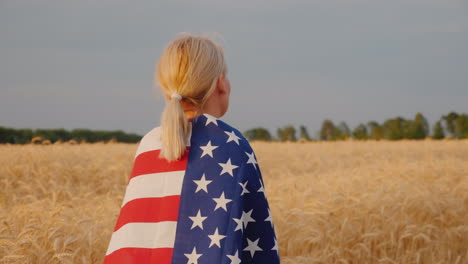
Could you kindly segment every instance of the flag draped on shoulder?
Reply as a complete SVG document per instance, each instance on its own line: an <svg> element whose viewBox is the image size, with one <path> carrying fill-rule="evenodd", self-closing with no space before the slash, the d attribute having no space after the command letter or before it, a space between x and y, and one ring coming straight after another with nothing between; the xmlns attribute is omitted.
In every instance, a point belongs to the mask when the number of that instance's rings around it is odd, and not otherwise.
<svg viewBox="0 0 468 264"><path fill-rule="evenodd" d="M142 138L135 155L133 167L116 224L103 263L130 263L191 264L216 263L229 264L252 263L280 263L277 238L275 234L273 220L266 196L261 173L255 154L247 140L239 131L221 120L205 113L190 120L190 134L185 154L178 160L170 162L158 157L161 148L160 135L160 127L154 128Z"/></svg>

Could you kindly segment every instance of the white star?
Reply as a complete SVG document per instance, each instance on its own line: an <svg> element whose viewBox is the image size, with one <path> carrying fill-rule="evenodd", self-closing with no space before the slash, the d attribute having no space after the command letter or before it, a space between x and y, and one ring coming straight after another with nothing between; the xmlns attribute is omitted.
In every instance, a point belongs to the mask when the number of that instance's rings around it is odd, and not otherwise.
<svg viewBox="0 0 468 264"><path fill-rule="evenodd" d="M221 195L219 198L214 198L212 199L216 202L216 206L214 210L214 211L219 208L222 208L227 212L226 204L232 201L232 199L229 199L225 198L224 193L223 191Z"/></svg>
<svg viewBox="0 0 468 264"><path fill-rule="evenodd" d="M229 137L226 142L227 143L231 141L235 141L239 146L239 139L242 139L240 138L236 135L234 131L230 132L226 131L224 131Z"/></svg>
<svg viewBox="0 0 468 264"><path fill-rule="evenodd" d="M206 126L210 123L214 123L217 127L218 126L217 119L215 117L205 113L204 115L207 119L205 126Z"/></svg>
<svg viewBox="0 0 468 264"><path fill-rule="evenodd" d="M241 262L241 260L238 255L238 251L236 251L234 255L227 255L227 256L231 261L231 263L229 264L240 264Z"/></svg>
<svg viewBox="0 0 468 264"><path fill-rule="evenodd" d="M243 222L244 226L244 228L246 228L249 222L255 222L255 221L251 216L251 215L253 211L253 209L252 209L247 213L243 211L242 214L241 218Z"/></svg>
<svg viewBox="0 0 468 264"><path fill-rule="evenodd" d="M209 246L209 248L214 245L217 245L220 249L220 240L226 237L225 235L221 235L218 233L218 229L217 227L213 235L208 235L208 236L211 240L211 242Z"/></svg>
<svg viewBox="0 0 468 264"><path fill-rule="evenodd" d="M203 221L208 217L205 217L201 216L201 213L199 208L197 215L192 217L193 216L189 216L189 217L193 222L191 229L191 230L196 227L198 226L199 227L203 230Z"/></svg>
<svg viewBox="0 0 468 264"><path fill-rule="evenodd" d="M246 181L243 185L240 181L238 184L242 186L242 191L241 196L245 194L243 193L250 193L247 189L246 184L247 186L248 181Z"/></svg>
<svg viewBox="0 0 468 264"><path fill-rule="evenodd" d="M242 233L243 229L243 223L242 216L239 220L239 218L233 218L233 219L237 224L237 225L234 231L241 230Z"/></svg>
<svg viewBox="0 0 468 264"><path fill-rule="evenodd" d="M247 237L248 245L247 247L242 250L245 251L250 251L250 252L252 259L256 251L264 251L258 246L259 238L255 241L253 242L249 239Z"/></svg>
<svg viewBox="0 0 468 264"><path fill-rule="evenodd" d="M205 179L205 175L204 173L200 179L201 180L193 180L193 183L194 181L196 185L197 183L197 188L195 192L196 193L201 190L206 191L204 192L208 193L207 186L208 184L212 182L212 180L207 180Z"/></svg>
<svg viewBox="0 0 468 264"><path fill-rule="evenodd" d="M272 249L271 247L271 250L275 250L278 251L278 246L276 238L274 238L274 240L275 244L274 245Z"/></svg>
<svg viewBox="0 0 468 264"><path fill-rule="evenodd" d="M253 164L254 168L257 169L256 164L258 164L254 156L254 152L253 151L250 155L248 152L244 152L247 154L248 158L247 164Z"/></svg>
<svg viewBox="0 0 468 264"><path fill-rule="evenodd" d="M261 180L259 178L259 180L261 187L256 191L259 192L264 192L264 187Z"/></svg>
<svg viewBox="0 0 468 264"><path fill-rule="evenodd" d="M212 151L217 148L219 147L217 146L213 146L211 145L211 141L209 141L206 146L201 146L199 147L203 150L203 154L202 152L201 158L206 155L208 155L212 157L213 157L213 155Z"/></svg>
<svg viewBox="0 0 468 264"><path fill-rule="evenodd" d="M270 221L270 222L273 228L273 221L271 213L269 207L268 209L268 217L263 221Z"/></svg>
<svg viewBox="0 0 468 264"><path fill-rule="evenodd" d="M219 163L219 164L222 168L222 170L220 174L221 176L224 173L229 173L233 178L233 170L239 167L239 166L231 164L230 157L226 163Z"/></svg>
<svg viewBox="0 0 468 264"><path fill-rule="evenodd" d="M198 258L203 255L201 254L197 254L196 250L195 246L191 254L184 254L188 259L187 264L198 264Z"/></svg>

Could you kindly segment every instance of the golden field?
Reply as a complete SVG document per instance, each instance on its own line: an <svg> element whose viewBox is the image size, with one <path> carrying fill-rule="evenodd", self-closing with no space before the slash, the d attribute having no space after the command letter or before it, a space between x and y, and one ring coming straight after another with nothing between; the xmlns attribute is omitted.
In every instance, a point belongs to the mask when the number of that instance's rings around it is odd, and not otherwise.
<svg viewBox="0 0 468 264"><path fill-rule="evenodd" d="M280 246L279 250L283 263L468 263L468 140L422 141L351 141L296 143L276 143L252 142L262 172ZM72 145L61 144L47 145L0 145L0 263L102 263L114 225L118 215L137 145L120 143L112 144L99 143Z"/></svg>

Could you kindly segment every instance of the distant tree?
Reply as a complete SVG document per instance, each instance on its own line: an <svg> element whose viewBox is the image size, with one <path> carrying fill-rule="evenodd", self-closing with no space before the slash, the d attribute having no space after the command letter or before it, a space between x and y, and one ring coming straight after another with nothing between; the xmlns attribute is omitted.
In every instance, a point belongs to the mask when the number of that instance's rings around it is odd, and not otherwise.
<svg viewBox="0 0 468 264"><path fill-rule="evenodd" d="M271 141L272 139L270 132L267 129L260 127L256 128L254 128L246 131L244 132L244 136L249 140L256 140Z"/></svg>
<svg viewBox="0 0 468 264"><path fill-rule="evenodd" d="M367 130L367 128L364 124L360 124L353 130L352 134L353 138L361 140L368 139L369 137Z"/></svg>
<svg viewBox="0 0 468 264"><path fill-rule="evenodd" d="M422 114L418 112L415 117L411 124L409 129L408 138L413 139L423 139L427 137L429 133L429 125L426 119Z"/></svg>
<svg viewBox="0 0 468 264"><path fill-rule="evenodd" d="M306 128L306 127L301 125L300 128L300 138L306 140L311 140L311 139Z"/></svg>
<svg viewBox="0 0 468 264"><path fill-rule="evenodd" d="M379 140L384 138L384 132L383 128L378 122L374 121L371 121L367 123L367 125L369 128L369 138Z"/></svg>
<svg viewBox="0 0 468 264"><path fill-rule="evenodd" d="M411 136L411 129L413 125L413 120L408 120L404 119L401 124L402 136L402 138L407 138L408 140Z"/></svg>
<svg viewBox="0 0 468 264"><path fill-rule="evenodd" d="M288 125L283 128L279 128L277 131L278 136L279 140L284 141L296 141L296 131L294 127L290 125Z"/></svg>
<svg viewBox="0 0 468 264"><path fill-rule="evenodd" d="M455 138L461 139L466 138L468 138L468 115L464 114L462 114L458 116L455 122Z"/></svg>
<svg viewBox="0 0 468 264"><path fill-rule="evenodd" d="M405 119L401 117L397 117L395 118L386 120L383 125L384 134L384 138L387 139L392 140L396 140L403 139L405 134L404 127L405 129Z"/></svg>
<svg viewBox="0 0 468 264"><path fill-rule="evenodd" d="M445 136L443 128L441 124L441 122L439 119L434 125L433 129L433 133L432 138L435 139L443 139Z"/></svg>
<svg viewBox="0 0 468 264"><path fill-rule="evenodd" d="M79 142L95 142L105 140L109 140L113 138L119 142L135 143L141 140L142 136L132 133L128 134L120 130L114 131L98 130L94 131L87 129L75 129L70 132L62 128L58 129L38 129L34 130L30 129L16 129L0 127L0 143L4 143L21 144L30 143L33 138L41 138L51 143L59 140L64 141L68 141L72 139Z"/></svg>
<svg viewBox="0 0 468 264"><path fill-rule="evenodd" d="M0 143L20 144L24 144L29 142L30 141L32 137L32 133L31 129L16 129L5 127L0 127Z"/></svg>
<svg viewBox="0 0 468 264"><path fill-rule="evenodd" d="M451 111L448 115L442 116L442 119L443 121L444 119L447 132L453 136L455 136L455 122L459 115L458 113Z"/></svg>
<svg viewBox="0 0 468 264"><path fill-rule="evenodd" d="M351 132L347 124L343 121L338 125L337 130L337 138L340 139L345 139L351 136Z"/></svg>
<svg viewBox="0 0 468 264"><path fill-rule="evenodd" d="M320 132L320 139L323 140L336 140L337 130L335 126L331 120L327 119L323 121L322 126Z"/></svg>
<svg viewBox="0 0 468 264"><path fill-rule="evenodd" d="M71 134L72 139L76 140L76 141L80 142L84 140L87 142L94 142L98 141L94 138L93 133L92 131L88 129L78 128L77 129L73 129L70 134Z"/></svg>
<svg viewBox="0 0 468 264"><path fill-rule="evenodd" d="M15 136L15 143L24 144L30 143L30 142L33 137L33 133L32 129L19 129L15 131L16 138Z"/></svg>
<svg viewBox="0 0 468 264"><path fill-rule="evenodd" d="M67 141L71 139L71 135L69 131L67 131L63 128L59 129L55 129L51 130L51 135L52 133L53 137L54 138L50 139L53 143L54 142L60 139L62 141Z"/></svg>

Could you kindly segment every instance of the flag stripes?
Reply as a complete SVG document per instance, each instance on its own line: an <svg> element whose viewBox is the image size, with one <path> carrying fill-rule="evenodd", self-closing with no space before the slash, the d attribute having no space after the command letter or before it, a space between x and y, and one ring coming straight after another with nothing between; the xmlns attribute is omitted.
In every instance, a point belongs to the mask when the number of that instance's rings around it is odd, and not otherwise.
<svg viewBox="0 0 468 264"><path fill-rule="evenodd" d="M126 224L133 222L152 222L173 221L177 221L178 212L172 208L179 208L180 195L174 195L172 196L160 197L146 198L142 198L130 201L121 209L121 216L117 221L114 231L116 231Z"/></svg>
<svg viewBox="0 0 468 264"><path fill-rule="evenodd" d="M104 260L105 264L110 263L114 264L125 263L153 263L170 264L172 258L179 208L180 196L190 148L190 137L185 153L179 160L170 162L159 157L161 147L160 136L160 127L156 127L146 134L141 140L136 152L133 166L122 202L119 216L116 222Z"/></svg>
<svg viewBox="0 0 468 264"><path fill-rule="evenodd" d="M163 222L152 223L140 222L128 223L113 233L106 255L108 255L118 249L129 247L146 248L173 248L175 239L175 233L177 222L175 221L165 221Z"/></svg>
<svg viewBox="0 0 468 264"><path fill-rule="evenodd" d="M126 189L126 193L124 198L122 202L122 207L128 202L140 198L163 197L167 196L180 195L181 191L181 188L185 172L186 171L173 171L175 172L154 173L145 175L141 175L137 177L132 178L129 183Z"/></svg>

